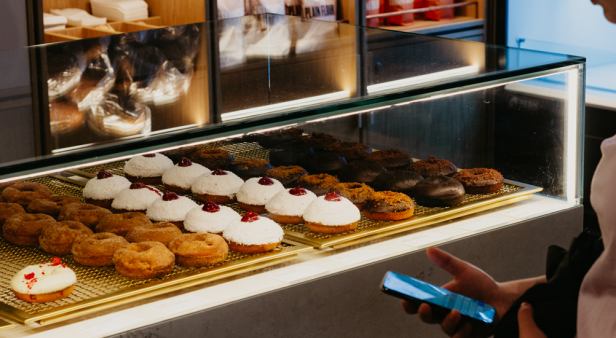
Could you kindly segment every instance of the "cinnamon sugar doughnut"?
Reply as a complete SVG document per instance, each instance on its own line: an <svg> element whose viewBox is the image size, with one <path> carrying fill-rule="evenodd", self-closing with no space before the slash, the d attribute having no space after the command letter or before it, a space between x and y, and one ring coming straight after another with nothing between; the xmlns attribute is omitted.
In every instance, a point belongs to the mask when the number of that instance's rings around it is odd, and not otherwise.
<svg viewBox="0 0 616 338"><path fill-rule="evenodd" d="M113 256L116 251L129 245L129 243L124 238L111 233L98 233L87 236L79 237L75 240L71 250L74 259L77 263L88 266L104 266L113 265Z"/></svg>
<svg viewBox="0 0 616 338"><path fill-rule="evenodd" d="M13 244L31 246L37 246L39 243L38 239L43 228L44 227L57 222L51 216L43 214L17 214L7 219L3 227L3 235L6 240Z"/></svg>
<svg viewBox="0 0 616 338"><path fill-rule="evenodd" d="M13 180L15 181L3 182L5 183L0 183L0 194L2 193L4 189L18 183L22 183L22 181L20 180Z"/></svg>
<svg viewBox="0 0 616 338"><path fill-rule="evenodd" d="M76 203L81 203L80 199L76 197L63 195L55 195L46 198L38 199L31 202L26 209L28 213L41 213L49 215L55 218L59 216L61 209L65 206L69 204Z"/></svg>
<svg viewBox="0 0 616 338"><path fill-rule="evenodd" d="M348 183L339 183L334 187L334 191L341 196L346 198L352 202L357 208L361 210L366 200L375 192L373 188L363 183L357 183L352 182Z"/></svg>
<svg viewBox="0 0 616 338"><path fill-rule="evenodd" d="M2 227L7 219L14 215L20 214L24 214L26 213L24 209L21 205L13 203L0 203L0 227Z"/></svg>
<svg viewBox="0 0 616 338"><path fill-rule="evenodd" d="M311 191L318 196L324 195L328 193L333 190L336 185L340 182L336 176L325 174L318 174L316 175L310 175L302 176L298 179L297 184L301 187Z"/></svg>
<svg viewBox="0 0 616 338"><path fill-rule="evenodd" d="M385 191L383 192L376 192L364 202L363 213L367 218L378 221L392 221L410 218L413 215L415 206L413 200L407 195L397 192Z"/></svg>
<svg viewBox="0 0 616 338"><path fill-rule="evenodd" d="M499 172L493 169L483 168L476 168L472 169L464 169L452 176L462 184L467 194L487 194L496 192L501 189L503 182L503 175Z"/></svg>
<svg viewBox="0 0 616 338"><path fill-rule="evenodd" d="M43 228L39 237L39 244L44 251L55 255L66 255L71 254L71 249L76 238L93 234L92 230L79 222L73 221L62 221L64 222L59 222L48 225Z"/></svg>
<svg viewBox="0 0 616 338"><path fill-rule="evenodd" d="M233 156L225 150L217 149L197 149L189 155L189 159L196 163L201 165L209 169L214 170L218 168L225 170L230 168L233 160Z"/></svg>
<svg viewBox="0 0 616 338"><path fill-rule="evenodd" d="M184 266L197 267L211 266L225 261L227 257L229 248L224 239L218 235L206 233L198 234L184 234L175 238L168 246L169 250L176 256L177 263Z"/></svg>
<svg viewBox="0 0 616 338"><path fill-rule="evenodd" d="M151 224L151 222L145 214L138 212L126 212L128 213L116 214L111 214L103 217L94 230L97 232L106 232L113 233L120 236L125 236L131 230L137 227Z"/></svg>
<svg viewBox="0 0 616 338"><path fill-rule="evenodd" d="M131 243L152 241L159 242L167 246L174 239L182 234L182 232L178 227L171 223L167 222L162 222L160 223L155 223L141 226L134 228L130 231L128 233L125 238Z"/></svg>
<svg viewBox="0 0 616 338"><path fill-rule="evenodd" d="M75 221L80 222L85 225L91 229L94 229L101 219L106 216L112 214L112 212L108 210L98 206L90 204L78 204L74 203L66 205L62 208L58 217L58 221Z"/></svg>
<svg viewBox="0 0 616 338"><path fill-rule="evenodd" d="M47 186L39 183L29 182L27 183L18 183L6 188L2 191L2 195L5 201L9 203L15 203L19 204L24 207L27 207L29 203L37 199L46 198L54 194Z"/></svg>
<svg viewBox="0 0 616 338"><path fill-rule="evenodd" d="M117 251L112 258L117 272L126 277L139 278L153 278L162 276L173 270L175 263L175 255L164 245L158 242L148 241L150 242L133 243Z"/></svg>

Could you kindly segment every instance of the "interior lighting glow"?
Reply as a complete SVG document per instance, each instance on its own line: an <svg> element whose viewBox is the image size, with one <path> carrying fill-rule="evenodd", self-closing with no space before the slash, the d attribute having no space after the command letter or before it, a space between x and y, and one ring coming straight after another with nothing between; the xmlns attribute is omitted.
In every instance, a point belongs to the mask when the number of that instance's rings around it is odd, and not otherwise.
<svg viewBox="0 0 616 338"><path fill-rule="evenodd" d="M572 203L576 201L577 181L577 141L578 135L577 131L578 125L579 104L578 100L579 84L579 71L577 68L572 70L567 71L567 97L566 101L567 117L566 121L567 125L566 136L566 152L564 160L566 180L566 197L568 202Z"/></svg>
<svg viewBox="0 0 616 338"><path fill-rule="evenodd" d="M397 89L405 87L429 83L465 75L474 74L479 71L479 65L472 65L470 66L462 67L454 69L421 75L398 80L381 83L367 86L367 93L372 94Z"/></svg>

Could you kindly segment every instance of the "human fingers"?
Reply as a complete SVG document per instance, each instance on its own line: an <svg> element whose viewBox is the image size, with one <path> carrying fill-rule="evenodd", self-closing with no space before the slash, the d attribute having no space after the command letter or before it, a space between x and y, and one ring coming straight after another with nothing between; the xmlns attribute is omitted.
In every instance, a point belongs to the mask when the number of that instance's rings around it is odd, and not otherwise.
<svg viewBox="0 0 616 338"><path fill-rule="evenodd" d="M471 265L464 261L459 259L444 251L434 247L429 247L426 251L427 255L431 261L442 269L446 271L455 276L461 273L465 269Z"/></svg>
<svg viewBox="0 0 616 338"><path fill-rule="evenodd" d="M441 324L441 327L444 333L451 337L452 336L456 333L456 330L461 319L461 313L457 310L452 310L444 319Z"/></svg>
<svg viewBox="0 0 616 338"><path fill-rule="evenodd" d="M428 304L424 303L423 303L419 306L417 314L421 321L422 321L429 324L435 324L439 322L432 312L431 308Z"/></svg>
<svg viewBox="0 0 616 338"><path fill-rule="evenodd" d="M415 304L410 302L408 302L405 300L401 300L402 306L405 312L412 315L417 314L418 310L419 307Z"/></svg>
<svg viewBox="0 0 616 338"><path fill-rule="evenodd" d="M466 338L471 337L473 327L472 326L470 323L466 323L451 337L454 338Z"/></svg>
<svg viewBox="0 0 616 338"><path fill-rule="evenodd" d="M533 310L531 305L526 302L522 303L518 312L518 318L520 338L548 338L537 326L534 320L533 315Z"/></svg>

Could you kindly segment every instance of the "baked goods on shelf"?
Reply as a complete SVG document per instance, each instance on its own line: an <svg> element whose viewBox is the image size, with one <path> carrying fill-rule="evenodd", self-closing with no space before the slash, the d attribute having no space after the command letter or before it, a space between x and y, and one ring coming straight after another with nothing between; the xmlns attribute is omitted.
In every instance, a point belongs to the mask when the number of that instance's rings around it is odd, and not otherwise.
<svg viewBox="0 0 616 338"><path fill-rule="evenodd" d="M259 178L251 178L244 183L236 195L239 207L245 210L260 213L265 212L265 205L275 194L284 189L284 187L278 180L272 179L266 176Z"/></svg>
<svg viewBox="0 0 616 338"><path fill-rule="evenodd" d="M182 231L176 226L171 223L165 222L154 223L133 228L126 236L126 240L132 243L137 242L141 242L152 241L159 242L167 246L173 239L182 234Z"/></svg>
<svg viewBox="0 0 616 338"><path fill-rule="evenodd" d="M172 160L164 155L156 153L141 155L132 157L125 165L124 168L125 177L130 181L134 183L136 182L140 182L144 184L154 185L162 183L162 175L174 165Z"/></svg>
<svg viewBox="0 0 616 338"><path fill-rule="evenodd" d="M304 223L304 220L302 216L309 204L318 197L312 192L298 186L296 188L286 189L279 192L265 204L265 207L268 212L271 219L279 223L292 224L297 224Z"/></svg>
<svg viewBox="0 0 616 338"><path fill-rule="evenodd" d="M194 162L212 170L219 168L225 170L231 169L230 168L233 160L233 156L228 152L224 150L220 149L205 149L199 148L190 154L189 158Z"/></svg>
<svg viewBox="0 0 616 338"><path fill-rule="evenodd" d="M146 211L146 216L151 220L155 222L170 222L180 229L184 229L184 221L187 213L192 209L198 206L195 202L188 198L183 196L179 196L173 192L167 190L162 197L154 201Z"/></svg>
<svg viewBox="0 0 616 338"><path fill-rule="evenodd" d="M131 182L124 177L115 175L103 168L98 172L97 177L89 180L84 188L82 193L86 203L109 209L110 208L114 198L124 189L130 187Z"/></svg>
<svg viewBox="0 0 616 338"><path fill-rule="evenodd" d="M283 129L279 129L262 133L256 133L248 134L243 136L242 141L247 142L258 142L262 147L267 148L271 148L283 143L291 142L298 137L302 135L303 131L302 129L294 128L285 128Z"/></svg>
<svg viewBox="0 0 616 338"><path fill-rule="evenodd" d="M438 159L431 155L428 159L417 161L412 163L407 166L407 169L414 171L420 174L424 177L439 175L447 176L453 174L457 172L457 167L451 162L447 160L442 159Z"/></svg>
<svg viewBox="0 0 616 338"><path fill-rule="evenodd" d="M280 166L269 170L266 173L267 176L277 180L281 182L287 188L291 187L296 186L299 178L308 174L306 170L302 167L298 166Z"/></svg>
<svg viewBox="0 0 616 338"><path fill-rule="evenodd" d="M341 142L336 137L322 133L317 133L313 132L310 136L306 135L298 137L293 142L311 147L315 151L321 151L327 146L331 144L337 142Z"/></svg>
<svg viewBox="0 0 616 338"><path fill-rule="evenodd" d="M9 242L14 244L28 246L38 246L39 242L39 237L43 228L57 222L54 218L48 215L42 214L16 214L6 220L2 228L4 238Z"/></svg>
<svg viewBox="0 0 616 338"><path fill-rule="evenodd" d="M410 155L401 150L395 149L391 149L385 150L376 151L366 155L363 159L370 162L376 162L380 163L388 170L394 170L401 169L411 163L412 159Z"/></svg>
<svg viewBox="0 0 616 338"><path fill-rule="evenodd" d="M39 244L44 251L56 255L66 255L71 254L71 250L74 242L78 237L92 235L93 233L91 229L79 222L73 221L63 221L50 224L43 227L39 239Z"/></svg>
<svg viewBox="0 0 616 338"><path fill-rule="evenodd" d="M315 175L309 175L303 176L298 179L298 185L301 187L311 191L318 196L324 195L332 191L337 184L340 183L337 177L331 175L325 174L317 174Z"/></svg>
<svg viewBox="0 0 616 338"><path fill-rule="evenodd" d="M30 182L24 183L17 183L5 188L2 192L2 196L5 202L10 203L15 203L20 205L25 208L33 201L37 199L46 198L52 196L53 192L46 186L42 184L38 183Z"/></svg>
<svg viewBox="0 0 616 338"><path fill-rule="evenodd" d="M0 227L2 227L7 219L14 215L20 214L24 214L26 213L24 209L21 205L13 203L0 203Z"/></svg>
<svg viewBox="0 0 616 338"><path fill-rule="evenodd" d="M30 203L26 209L28 213L41 213L49 215L55 218L59 216L61 209L65 206L69 204L76 203L81 203L80 199L74 196L58 195L54 195L49 197L35 200Z"/></svg>
<svg viewBox="0 0 616 338"><path fill-rule="evenodd" d="M414 189L414 197L419 205L429 207L447 207L457 205L463 202L465 194L465 190L462 184L455 179L447 176L438 175L429 177L428 177L418 182Z"/></svg>
<svg viewBox="0 0 616 338"><path fill-rule="evenodd" d="M282 240L284 235L282 228L275 222L268 218L260 216L254 212L248 211L240 220L230 223L224 231L223 236L228 243L230 249L238 252L247 253L261 253L275 250Z"/></svg>
<svg viewBox="0 0 616 338"><path fill-rule="evenodd" d="M106 266L113 265L113 256L116 251L129 245L128 241L124 238L111 233L97 233L87 236L79 237L75 239L71 252L75 261L81 265L92 266Z"/></svg>
<svg viewBox="0 0 616 338"><path fill-rule="evenodd" d="M381 162L371 162L362 160L351 162L348 166L347 166L341 170L339 178L340 177L341 181L346 182L354 182L365 183L370 185L376 177L383 173L388 172Z"/></svg>
<svg viewBox="0 0 616 338"><path fill-rule="evenodd" d="M295 143L280 144L269 150L269 160L271 165L276 166L290 166L299 164L300 160L307 154L314 153L313 149L308 145Z"/></svg>
<svg viewBox="0 0 616 338"><path fill-rule="evenodd" d="M230 208L225 206L220 206L213 202L208 201L203 206L199 206L192 209L187 213L186 218L184 222L184 226L187 231L198 233L204 233L221 234L228 225L232 222L241 219L241 216L237 212Z"/></svg>
<svg viewBox="0 0 616 338"><path fill-rule="evenodd" d="M325 152L319 152L315 153L308 153L303 156L300 160L299 164L303 167L309 172L315 174L322 174L337 175L341 170L347 166L347 161L342 157L335 153Z"/></svg>
<svg viewBox="0 0 616 338"><path fill-rule="evenodd" d="M230 171L232 172L244 180L255 177L261 177L265 175L268 170L273 168L267 161L260 159L234 159Z"/></svg>
<svg viewBox="0 0 616 338"><path fill-rule="evenodd" d="M236 200L236 194L244 183L242 179L230 171L226 171L219 169L217 169L209 175L204 175L196 179L191 189L198 199L205 202L208 201L221 204L231 203Z"/></svg>
<svg viewBox="0 0 616 338"><path fill-rule="evenodd" d="M49 123L51 135L66 134L76 130L84 124L85 120L85 112L79 110L78 106L75 102L66 100L57 100L49 103L49 117L50 121Z"/></svg>
<svg viewBox="0 0 616 338"><path fill-rule="evenodd" d="M413 216L415 206L413 200L408 196L399 192L384 191L380 192L376 192L369 198L365 201L362 211L367 218L378 221L391 221L407 219Z"/></svg>
<svg viewBox="0 0 616 338"><path fill-rule="evenodd" d="M138 212L145 213L148 207L158 198L162 197L162 193L156 188L148 186L140 182L132 183L129 187L122 190L113 201L111 207L113 211L118 213L127 212Z"/></svg>
<svg viewBox="0 0 616 338"><path fill-rule="evenodd" d="M120 236L125 236L131 230L136 227L151 224L150 219L145 214L138 212L129 212L125 213L108 215L102 218L94 230L98 233L103 232L113 233Z"/></svg>
<svg viewBox="0 0 616 338"><path fill-rule="evenodd" d="M371 148L364 144L356 142L335 142L325 147L323 151L334 153L346 159L346 161L350 163L350 162L362 159L366 155L372 152Z"/></svg>
<svg viewBox="0 0 616 338"><path fill-rule="evenodd" d="M20 180L14 180L12 181L11 181L0 183L0 195L6 188L18 183L22 183L22 181Z"/></svg>
<svg viewBox="0 0 616 338"><path fill-rule="evenodd" d="M58 217L58 221L76 221L81 223L85 225L91 229L94 229L101 219L106 216L112 214L112 212L104 208L91 204L79 204L75 203L73 204L68 204L62 208Z"/></svg>
<svg viewBox="0 0 616 338"><path fill-rule="evenodd" d="M169 250L175 255L177 264L184 266L195 267L202 267L209 266L224 262L227 258L229 247L223 238L218 235L207 233L200 233L198 234L183 234L175 238L168 246Z"/></svg>
<svg viewBox="0 0 616 338"><path fill-rule="evenodd" d="M31 303L43 303L56 301L68 297L72 292L77 279L75 274L71 269L61 262L60 258L56 257L51 262L28 266L17 272L10 282L11 289L17 298L23 301Z"/></svg>
<svg viewBox="0 0 616 338"><path fill-rule="evenodd" d="M164 152L164 155L171 159L173 163L175 163L179 162L182 157L185 157L190 158L193 153L197 151L198 147L199 146L185 146L183 147L171 150Z"/></svg>
<svg viewBox="0 0 616 338"><path fill-rule="evenodd" d="M118 249L113 256L113 262L117 272L126 277L139 278L153 278L162 276L173 270L175 263L175 255L164 245L158 242L149 241L149 242L132 243L125 247Z"/></svg>
<svg viewBox="0 0 616 338"><path fill-rule="evenodd" d="M211 174L211 170L199 164L194 163L187 158L183 157L177 164L166 171L165 172L162 177L162 181L166 190L185 195L190 194L192 185L199 176Z"/></svg>
<svg viewBox="0 0 616 338"><path fill-rule="evenodd" d="M503 175L499 172L493 169L483 168L476 168L472 169L464 169L453 175L453 178L462 183L467 194L487 194L496 192L501 189L503 182Z"/></svg>
<svg viewBox="0 0 616 338"><path fill-rule="evenodd" d="M378 176L371 182L371 186L378 191L387 191L400 192L410 196L414 196L414 189L417 183L424 179L424 177L415 171L407 170L396 170L383 173Z"/></svg>
<svg viewBox="0 0 616 338"><path fill-rule="evenodd" d="M361 217L359 209L350 201L334 192L331 192L324 196L319 197L310 204L304 213L303 217L307 228L313 232L322 233L340 233L355 230Z"/></svg>
<svg viewBox="0 0 616 338"><path fill-rule="evenodd" d="M374 193L374 189L364 183L348 182L350 183L339 183L334 187L334 191L339 195L350 200L360 211L367 198L368 198Z"/></svg>

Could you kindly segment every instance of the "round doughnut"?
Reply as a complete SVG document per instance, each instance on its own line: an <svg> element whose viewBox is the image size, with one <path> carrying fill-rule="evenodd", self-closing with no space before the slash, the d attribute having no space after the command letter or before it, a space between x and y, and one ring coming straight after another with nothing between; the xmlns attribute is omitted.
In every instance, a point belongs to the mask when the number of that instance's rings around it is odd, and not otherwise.
<svg viewBox="0 0 616 338"><path fill-rule="evenodd" d="M129 245L126 239L111 233L98 233L87 236L79 237L75 240L71 250L74 259L77 263L88 266L104 266L113 265L113 256L116 251Z"/></svg>
<svg viewBox="0 0 616 338"><path fill-rule="evenodd" d="M164 245L158 242L149 241L147 242L133 243L115 252L113 260L117 272L126 277L139 278L151 278L160 277L173 270L175 263L175 255Z"/></svg>
<svg viewBox="0 0 616 338"><path fill-rule="evenodd" d="M131 230L137 227L151 224L150 219L145 214L138 212L128 212L126 213L105 215L98 224L95 229L96 233L105 232L113 233L120 236L125 236Z"/></svg>
<svg viewBox="0 0 616 338"><path fill-rule="evenodd" d="M321 174L338 175L347 165L346 159L335 153L327 152L319 152L315 153L306 153L300 160L300 165L309 172L315 174Z"/></svg>
<svg viewBox="0 0 616 338"><path fill-rule="evenodd" d="M493 169L483 168L476 168L472 169L464 169L452 176L462 184L467 194L487 194L496 192L501 189L503 182L503 175L499 172Z"/></svg>
<svg viewBox="0 0 616 338"><path fill-rule="evenodd" d="M327 146L331 144L337 142L341 142L336 137L322 133L316 134L318 133L313 132L310 136L306 135L298 137L293 141L299 144L306 145L310 147L316 151L321 151Z"/></svg>
<svg viewBox="0 0 616 338"><path fill-rule="evenodd" d="M22 183L22 181L20 180L13 180L15 181L3 182L5 183L0 183L0 194L2 193L4 189L18 183Z"/></svg>
<svg viewBox="0 0 616 338"><path fill-rule="evenodd" d="M13 244L31 246L37 246L39 243L38 239L43 228L57 222L51 216L43 214L17 214L7 219L3 227L3 235L6 240Z"/></svg>
<svg viewBox="0 0 616 338"><path fill-rule="evenodd" d="M372 149L368 146L364 144L356 142L337 142L329 145L324 148L325 151L334 153L344 158L349 162L362 159L366 155L372 152Z"/></svg>
<svg viewBox="0 0 616 338"><path fill-rule="evenodd" d="M65 206L69 204L76 203L81 203L80 199L76 197L71 196L59 195L55 195L49 197L35 200L30 203L26 209L28 213L41 213L49 215L55 218L59 216L61 209Z"/></svg>
<svg viewBox="0 0 616 338"><path fill-rule="evenodd" d="M33 265L28 266L16 273L10 282L10 286L17 298L23 301L31 303L40 303L51 302L65 298L71 294L77 279L75 274L71 269L61 262L60 257L54 257L52 262Z"/></svg>
<svg viewBox="0 0 616 338"><path fill-rule="evenodd" d="M13 203L0 203L0 227L2 227L7 219L14 215L20 214L24 214L26 213L24 209L21 205Z"/></svg>
<svg viewBox="0 0 616 338"><path fill-rule="evenodd" d="M408 165L406 169L414 171L425 177L440 175L448 176L457 172L457 167L451 162L449 160L439 159L431 155L428 159L417 161L412 163Z"/></svg>
<svg viewBox="0 0 616 338"><path fill-rule="evenodd" d="M26 183L18 183L6 188L2 191L2 195L5 201L9 203L16 203L22 205L23 207L27 207L29 203L33 201L33 200L50 197L53 193L48 187L39 183L30 182Z"/></svg>
<svg viewBox="0 0 616 338"><path fill-rule="evenodd" d="M307 171L303 168L299 166L281 166L273 168L267 171L266 175L279 181L287 188L291 187L295 187L297 184L297 180L301 177L307 175Z"/></svg>
<svg viewBox="0 0 616 338"><path fill-rule="evenodd" d="M406 219L412 217L415 205L412 199L408 196L402 193L388 191L376 192L365 201L363 209L363 213L367 218L378 221L392 221Z"/></svg>
<svg viewBox="0 0 616 338"><path fill-rule="evenodd" d="M259 159L234 159L230 171L232 172L244 180L254 177L261 177L265 175L267 171L273 168L267 161Z"/></svg>
<svg viewBox="0 0 616 338"><path fill-rule="evenodd" d="M407 170L396 170L380 174L371 182L371 186L378 191L389 191L400 192L410 196L414 196L414 189L417 183L424 179L424 177L415 171Z"/></svg>
<svg viewBox="0 0 616 338"><path fill-rule="evenodd" d="M101 219L106 216L112 214L112 212L106 209L90 204L80 204L75 203L66 205L62 208L58 217L58 221L75 221L80 222L85 225L91 229L94 229Z"/></svg>
<svg viewBox="0 0 616 338"><path fill-rule="evenodd" d="M169 158L175 163L179 162L182 157L185 157L189 158L193 152L194 153L197 149L197 146L192 146L188 147L185 147L172 150L162 153Z"/></svg>
<svg viewBox="0 0 616 338"><path fill-rule="evenodd" d="M318 174L316 175L306 175L299 178L297 182L298 185L303 188L311 191L318 196L324 195L332 191L337 184L340 183L337 177L331 175L325 174Z"/></svg>
<svg viewBox="0 0 616 338"><path fill-rule="evenodd" d="M48 225L43 228L39 237L39 244L44 251L55 255L66 255L71 254L71 249L76 238L93 234L92 230L79 222L73 221L62 221L64 222L59 222Z"/></svg>
<svg viewBox="0 0 616 338"><path fill-rule="evenodd" d="M233 160L233 156L225 150L217 149L197 149L191 155L190 153L189 159L209 169L214 170L218 168L225 170L230 168Z"/></svg>
<svg viewBox="0 0 616 338"><path fill-rule="evenodd" d="M137 227L128 232L125 238L131 243L151 241L159 242L167 246L171 241L182 234L182 232L178 227L171 223L167 222L162 222L160 223L154 223Z"/></svg>
<svg viewBox="0 0 616 338"><path fill-rule="evenodd" d="M201 267L214 265L225 261L227 257L229 248L224 239L218 235L206 233L200 233L198 234L184 234L177 237L168 245L169 250L176 256L176 260L179 265L194 267Z"/></svg>
<svg viewBox="0 0 616 338"><path fill-rule="evenodd" d="M428 177L416 184L414 191L415 199L419 205L427 207L447 207L456 205L464 202L465 190L462 184L455 179L447 176L438 175Z"/></svg>
<svg viewBox="0 0 616 338"><path fill-rule="evenodd" d="M364 183L356 183L352 182L350 183L339 183L334 187L334 191L339 195L346 198L352 202L357 208L361 210L367 198L368 198L376 191Z"/></svg>
<svg viewBox="0 0 616 338"><path fill-rule="evenodd" d="M247 134L242 137L242 142L258 142L262 147L267 148L271 148L276 146L282 143L291 142L296 138L302 135L303 131L302 129L295 128L291 128L281 129L270 131L263 133L259 133Z"/></svg>
<svg viewBox="0 0 616 338"><path fill-rule="evenodd" d="M347 166L340 171L340 177L341 181L346 182L354 182L365 183L371 185L375 178L384 173L388 170L379 162L371 162L360 160L352 162Z"/></svg>
<svg viewBox="0 0 616 338"><path fill-rule="evenodd" d="M401 150L395 149L386 150L376 151L366 155L363 159L370 162L375 162L380 163L388 170L396 170L406 166L410 164L412 160L411 156Z"/></svg>

